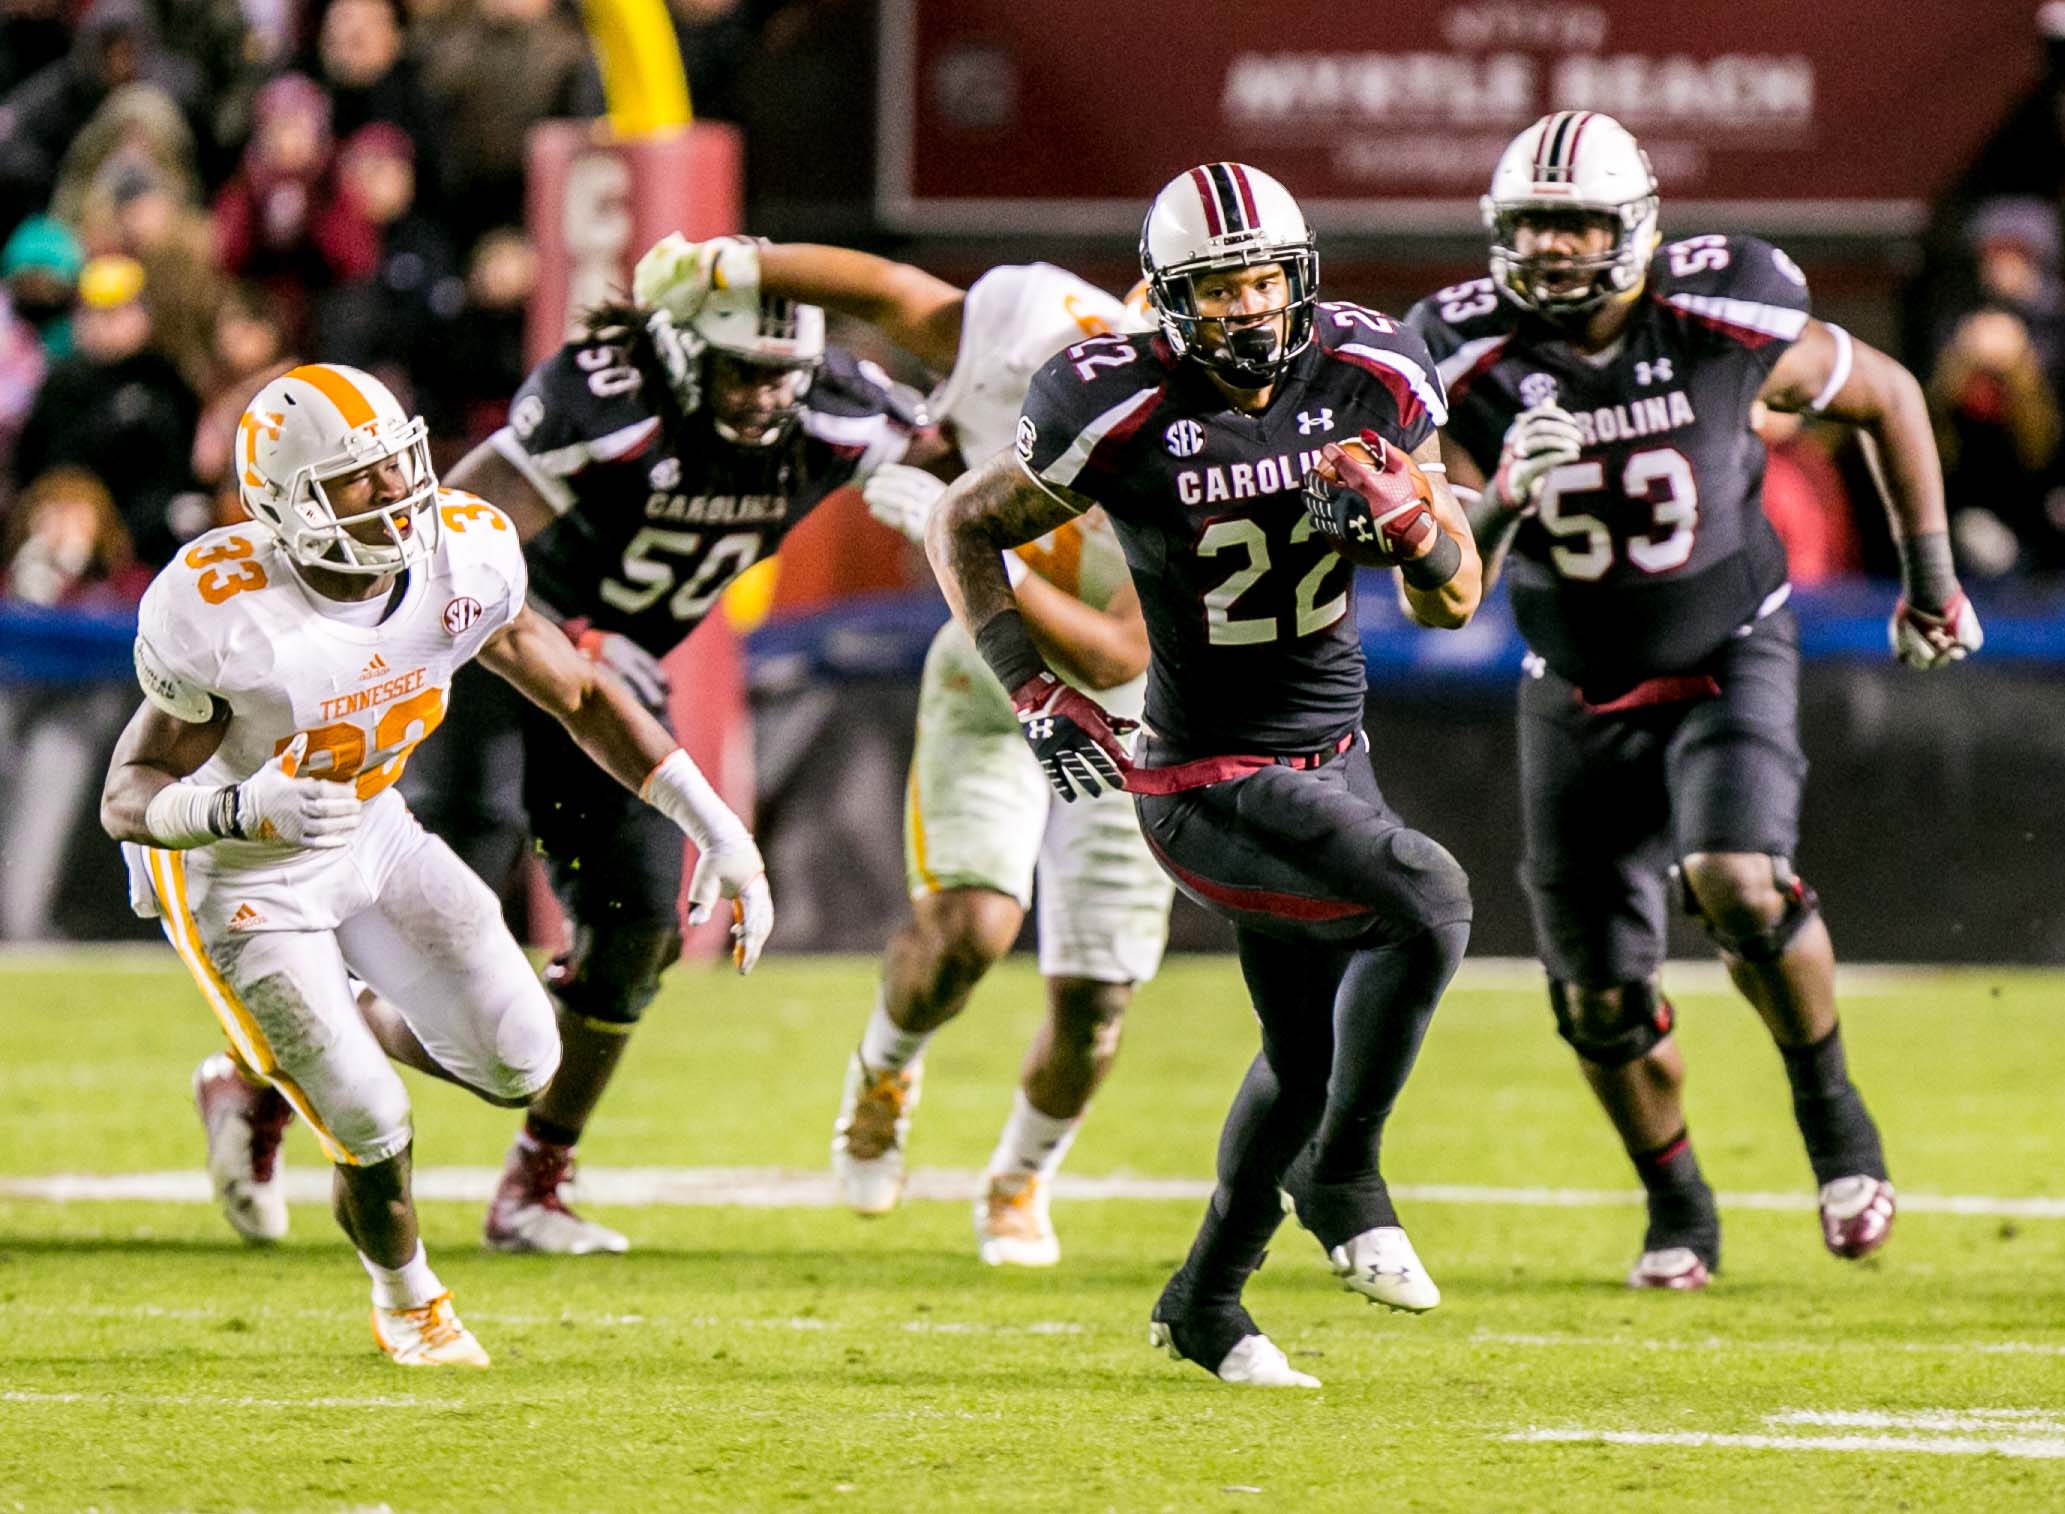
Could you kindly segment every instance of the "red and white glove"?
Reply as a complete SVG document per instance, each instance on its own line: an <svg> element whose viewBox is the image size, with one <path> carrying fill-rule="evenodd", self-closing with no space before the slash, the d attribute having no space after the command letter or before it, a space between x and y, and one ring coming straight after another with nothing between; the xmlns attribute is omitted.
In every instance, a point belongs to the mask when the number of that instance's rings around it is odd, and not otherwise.
<svg viewBox="0 0 2065 1514"><path fill-rule="evenodd" d="M1903 665L1924 670L1938 669L1980 650L1984 639L1976 611L1960 589L1939 614L1922 611L1903 598L1899 601L1888 625L1889 643L1893 654Z"/></svg>
<svg viewBox="0 0 2065 1514"><path fill-rule="evenodd" d="M1504 437L1500 460L1489 489L1506 508L1524 515L1532 512L1538 503L1543 480L1556 467L1578 460L1582 450L1582 433L1570 413L1552 402L1545 402L1518 413Z"/></svg>
<svg viewBox="0 0 2065 1514"><path fill-rule="evenodd" d="M1138 727L1138 721L1111 715L1090 698L1045 669L1011 691L1010 696L1024 735L1057 795L1066 803L1080 796L1096 797L1106 789L1122 790L1133 763L1120 738Z"/></svg>
<svg viewBox="0 0 2065 1514"><path fill-rule="evenodd" d="M1357 561L1379 559L1388 564L1403 563L1423 554L1440 530L1426 498L1415 492L1419 484L1404 477L1413 465L1405 451L1389 445L1374 430L1364 429L1358 438L1374 460L1374 466L1334 442L1324 445L1320 455L1341 486L1329 489L1321 473L1310 477L1304 498L1308 513L1322 533L1344 544Z"/></svg>

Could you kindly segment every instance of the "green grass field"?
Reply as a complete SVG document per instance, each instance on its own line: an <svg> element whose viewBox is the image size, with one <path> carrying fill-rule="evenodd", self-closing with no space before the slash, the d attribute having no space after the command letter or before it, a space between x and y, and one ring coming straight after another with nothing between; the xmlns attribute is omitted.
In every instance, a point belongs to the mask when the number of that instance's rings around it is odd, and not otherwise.
<svg viewBox="0 0 2065 1514"><path fill-rule="evenodd" d="M1902 1196L1916 1200L1880 1259L1848 1266L1825 1256L1808 1210L1728 1208L1725 1273L1706 1296L1631 1296L1617 1284L1639 1241L1640 1211L1594 1197L1573 1203L1407 1198L1400 1207L1446 1301L1421 1319L1386 1314L1338 1291L1310 1237L1288 1227L1248 1297L1253 1312L1324 1392L1239 1392L1146 1349L1146 1313L1193 1231L1196 1200L1102 1199L1056 1204L1066 1258L1051 1274L995 1274L975 1264L964 1204L923 1201L874 1223L829 1208L599 1207L636 1245L627 1258L546 1260L483 1255L477 1203L425 1203L430 1255L497 1363L489 1374L405 1373L376 1354L365 1324L365 1280L322 1206L296 1205L291 1241L269 1253L243 1250L207 1204L0 1197L0 1509L915 1509L920 1510L2061 1508L2065 1484L2065 1219L1997 1201L2065 1195L2065 978L1994 971L1864 980L1846 1002L1852 1064L1882 1123ZM583 1151L589 1167L821 1167L844 1059L872 997L872 966L851 960L771 960L751 979L675 973ZM39 1174L193 1171L201 1157L186 1077L214 1041L212 1023L168 954L0 960L0 1196ZM1626 1190L1633 1184L1525 975L1475 973L1448 998L1386 1142L1393 1185ZM1140 996L1121 1062L1069 1164L1072 1175L1202 1178L1254 1034L1230 961L1179 960ZM1694 1128L1710 1178L1727 1194L1808 1194L1780 1065L1745 1006L1679 979ZM1039 1000L1031 968L1015 960L934 1045L913 1150L919 1167L974 1170L988 1155ZM418 1084L418 1162L424 1169L497 1163L513 1120L441 1086ZM1923 1212L1922 1196L1984 1196L1975 1213ZM313 1140L296 1130L289 1162L316 1166Z"/></svg>

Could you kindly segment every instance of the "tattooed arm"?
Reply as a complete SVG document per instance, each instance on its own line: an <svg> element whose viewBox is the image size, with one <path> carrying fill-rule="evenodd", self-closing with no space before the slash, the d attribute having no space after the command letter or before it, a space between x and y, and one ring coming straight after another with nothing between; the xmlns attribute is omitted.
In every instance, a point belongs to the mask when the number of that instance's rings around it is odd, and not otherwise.
<svg viewBox="0 0 2065 1514"><path fill-rule="evenodd" d="M1001 557L1002 550L1034 539L1087 509L1094 502L1071 491L1035 480L1008 449L956 481L933 512L927 529L926 551L954 613L973 636L976 647L1012 701L1024 735L1057 795L1065 801L1123 787L1132 761L1120 738L1135 722L1116 718L1053 673L1035 646L1013 594Z"/></svg>
<svg viewBox="0 0 2065 1514"><path fill-rule="evenodd" d="M999 613L1016 610L1016 601L1000 556L1004 550L1034 539L1090 508L1094 501L1072 491L1036 482L1008 448L961 477L949 489L931 514L926 533L926 553L955 616L976 637Z"/></svg>

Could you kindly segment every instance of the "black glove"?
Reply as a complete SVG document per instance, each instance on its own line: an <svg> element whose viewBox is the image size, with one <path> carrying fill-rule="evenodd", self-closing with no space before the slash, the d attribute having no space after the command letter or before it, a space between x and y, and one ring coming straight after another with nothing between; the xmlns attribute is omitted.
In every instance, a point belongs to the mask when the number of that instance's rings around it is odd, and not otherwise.
<svg viewBox="0 0 2065 1514"><path fill-rule="evenodd" d="M1057 795L1070 803L1080 794L1095 797L1105 789L1122 790L1132 761L1118 738L1137 727L1137 721L1111 715L1084 694L1043 669L1010 692L1023 733Z"/></svg>

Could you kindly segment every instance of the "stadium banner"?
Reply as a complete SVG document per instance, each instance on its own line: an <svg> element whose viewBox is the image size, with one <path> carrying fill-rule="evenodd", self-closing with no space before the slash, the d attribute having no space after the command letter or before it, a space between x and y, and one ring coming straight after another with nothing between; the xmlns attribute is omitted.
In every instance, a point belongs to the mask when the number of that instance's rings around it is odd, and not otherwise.
<svg viewBox="0 0 2065 1514"><path fill-rule="evenodd" d="M2030 0L1963 0L1955 7L1870 0L1633 0L1539 4L1508 0L1270 0L1131 0L883 0L876 210L886 225L914 233L1107 235L1134 231L1152 193L1187 164L1222 158L1253 162L1285 181L1321 228L1362 234L1457 235L1479 227L1477 203L1503 145L1526 124L1555 108L1597 109L1617 117L1644 141L1675 220L1785 234L1905 236L2036 75L2040 55Z"/></svg>

